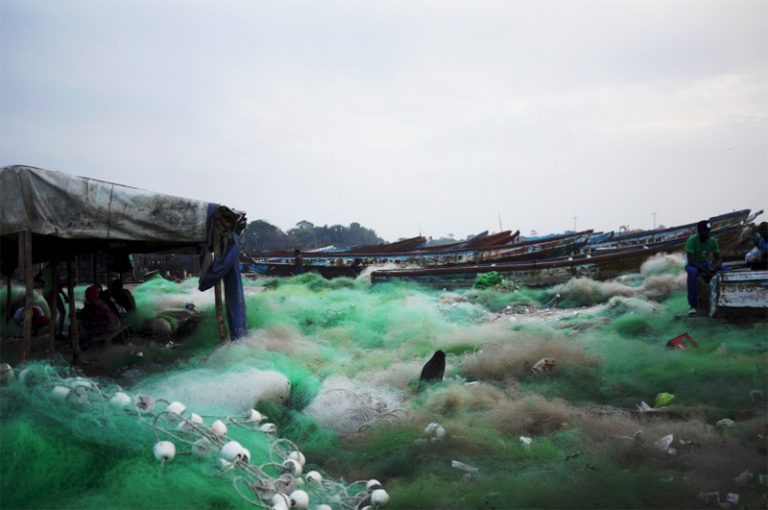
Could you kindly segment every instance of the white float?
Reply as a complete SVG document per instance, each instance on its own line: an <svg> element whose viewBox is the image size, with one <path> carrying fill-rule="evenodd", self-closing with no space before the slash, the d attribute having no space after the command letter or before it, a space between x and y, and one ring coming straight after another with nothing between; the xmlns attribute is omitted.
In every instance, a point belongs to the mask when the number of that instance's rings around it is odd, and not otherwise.
<svg viewBox="0 0 768 510"><path fill-rule="evenodd" d="M218 436L223 436L227 434L227 426L220 420L216 420L211 426L210 428L212 432Z"/></svg>
<svg viewBox="0 0 768 510"><path fill-rule="evenodd" d="M166 462L171 460L175 457L176 451L175 445L168 441L161 441L156 443L153 449L154 457L159 461Z"/></svg>

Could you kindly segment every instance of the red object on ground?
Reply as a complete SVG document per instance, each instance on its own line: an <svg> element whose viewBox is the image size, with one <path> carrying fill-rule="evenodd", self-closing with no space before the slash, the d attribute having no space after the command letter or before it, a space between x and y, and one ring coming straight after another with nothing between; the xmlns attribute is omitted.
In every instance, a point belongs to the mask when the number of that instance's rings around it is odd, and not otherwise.
<svg viewBox="0 0 768 510"><path fill-rule="evenodd" d="M666 343L667 347L673 349L685 349L685 340L687 340L694 348L698 348L698 345L692 337L688 333L684 333L679 335Z"/></svg>

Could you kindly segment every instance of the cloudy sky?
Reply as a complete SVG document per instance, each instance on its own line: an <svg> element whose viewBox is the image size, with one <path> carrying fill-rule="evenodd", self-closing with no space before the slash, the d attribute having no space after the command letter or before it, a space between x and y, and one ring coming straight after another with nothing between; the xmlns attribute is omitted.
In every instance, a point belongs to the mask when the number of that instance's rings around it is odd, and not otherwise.
<svg viewBox="0 0 768 510"><path fill-rule="evenodd" d="M768 1L708 0L354 1L1 0L0 5L0 164L25 164L228 205L287 229L304 219L319 225L360 222L388 240L417 235L460 237L500 227L544 233L577 228L615 229L622 225L649 229L656 224L675 225L740 208L768 209Z"/></svg>

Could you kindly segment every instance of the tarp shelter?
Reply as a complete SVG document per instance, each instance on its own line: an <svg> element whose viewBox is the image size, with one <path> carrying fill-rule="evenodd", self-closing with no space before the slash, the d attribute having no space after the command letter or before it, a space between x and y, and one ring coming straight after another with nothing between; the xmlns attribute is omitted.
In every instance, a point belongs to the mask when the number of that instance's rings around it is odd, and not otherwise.
<svg viewBox="0 0 768 510"><path fill-rule="evenodd" d="M231 337L236 338L245 334L245 312L242 285L229 273L240 271L236 264L222 265L227 257L240 248L236 238L245 226L245 215L221 205L151 192L119 184L21 165L0 167L0 269L8 277L21 262L22 268L38 262L71 260L71 256L99 251L112 254L144 253L193 248L203 257L201 285L213 262L215 280L225 276L228 313ZM205 280L208 288L212 283L209 275ZM211 251L218 260L210 258ZM230 283L238 289L229 289Z"/></svg>

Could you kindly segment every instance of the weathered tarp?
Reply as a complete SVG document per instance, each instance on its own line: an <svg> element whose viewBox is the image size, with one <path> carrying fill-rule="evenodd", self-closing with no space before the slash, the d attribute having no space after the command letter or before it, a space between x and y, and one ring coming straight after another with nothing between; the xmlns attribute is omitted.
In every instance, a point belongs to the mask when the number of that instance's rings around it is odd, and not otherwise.
<svg viewBox="0 0 768 510"><path fill-rule="evenodd" d="M161 249L196 248L200 254L210 256L214 222L231 239L226 257L214 261L217 271L201 275L211 286L222 277L225 283L225 302L230 325L230 335L233 340L247 334L243 289L238 265L230 262L239 259L237 236L245 225L245 215L216 204L156 193L114 183L21 165L0 167L0 267L5 275L13 272L18 262L17 232L32 232L32 261L47 261L52 254L58 257L97 250L118 251L127 253L148 252Z"/></svg>
<svg viewBox="0 0 768 510"><path fill-rule="evenodd" d="M0 234L5 235L25 231L67 239L94 239L137 241L160 241L174 243L206 242L206 224L209 203L151 192L118 184L20 165L0 167Z"/></svg>

